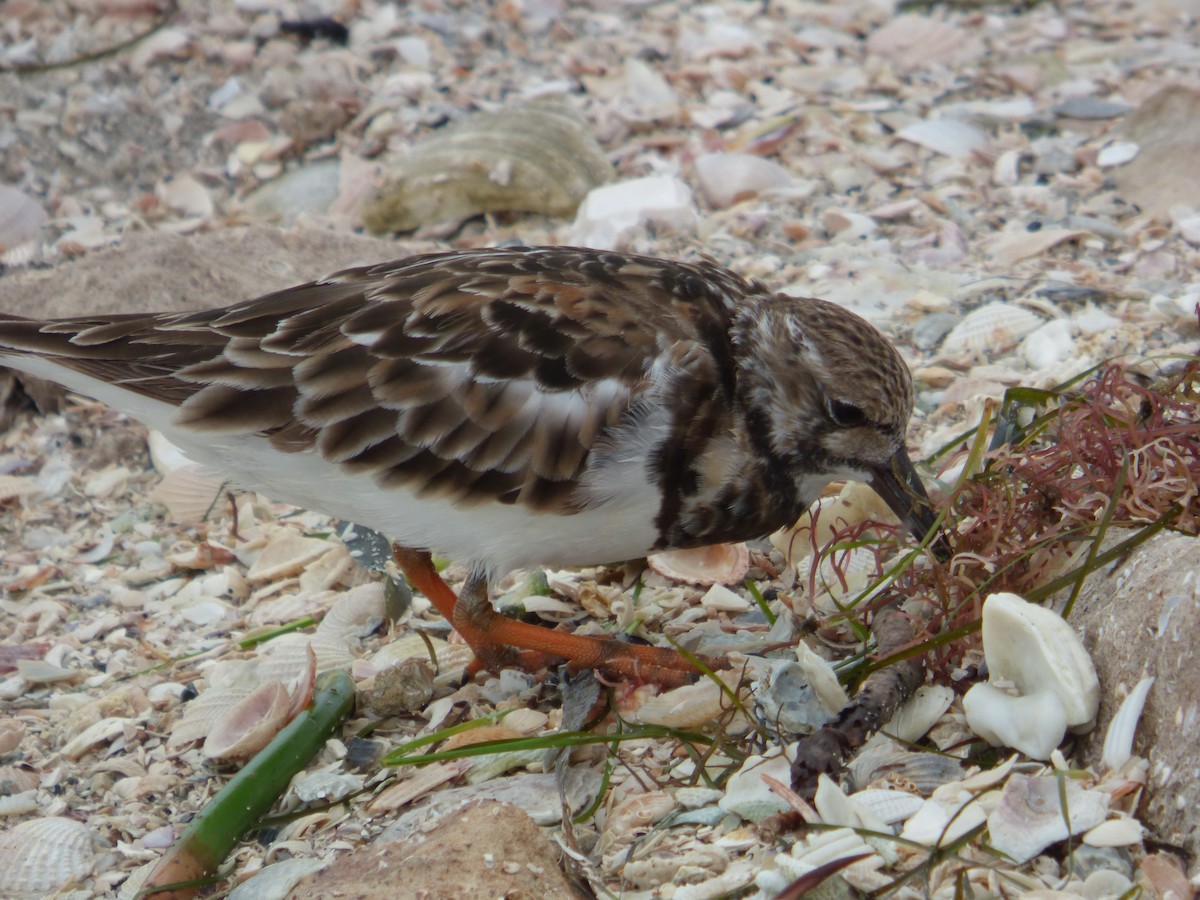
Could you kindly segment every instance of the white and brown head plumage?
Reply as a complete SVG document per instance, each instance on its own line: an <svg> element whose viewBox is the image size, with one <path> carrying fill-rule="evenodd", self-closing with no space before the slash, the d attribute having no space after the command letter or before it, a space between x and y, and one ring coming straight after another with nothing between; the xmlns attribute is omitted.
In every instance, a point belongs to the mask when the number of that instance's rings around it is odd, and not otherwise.
<svg viewBox="0 0 1200 900"><path fill-rule="evenodd" d="M686 546L756 536L795 519L821 481L837 476L883 478L896 459L898 481L913 486L902 439L913 401L909 373L895 350L869 323L830 303L775 294L710 262L689 264L575 248L509 248L430 254L350 271L229 307L186 314L139 314L49 321L0 317L0 361L91 394L160 428L192 454L269 495L359 521L415 546L430 546L499 566L528 561L601 563L666 546ZM517 527L521 521L585 519L621 530L623 517L641 515L647 524L590 540L584 530L559 524L526 536L536 545L520 553L509 546L522 535L488 536L484 529ZM919 498L888 500L909 514ZM487 512L501 508L521 513L520 519ZM434 510L423 530L420 509Z"/></svg>

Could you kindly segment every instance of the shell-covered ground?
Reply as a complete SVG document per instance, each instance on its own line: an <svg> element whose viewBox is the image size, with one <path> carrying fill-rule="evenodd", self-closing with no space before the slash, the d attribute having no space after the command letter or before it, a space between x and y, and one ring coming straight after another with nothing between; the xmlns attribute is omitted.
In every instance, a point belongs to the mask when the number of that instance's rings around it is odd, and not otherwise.
<svg viewBox="0 0 1200 900"><path fill-rule="evenodd" d="M349 265L433 249L501 244L584 244L687 259L701 254L788 292L831 298L878 323L911 363L918 394L910 440L915 459L930 457L992 414L1010 387L1051 388L1118 357L1152 380L1196 353L1200 214L1200 35L1192 5L1168 2L986 5L783 2L652 3L498 2L3 0L0 28L0 309L25 315L229 303ZM421 737L493 715L494 720L413 752L577 728L594 699L515 671L463 680L469 656L426 602L362 563L365 542L324 517L225 489L218 474L194 472L125 417L80 397L37 415L11 395L0 465L0 896L128 896L183 827L281 724L309 666L348 671L360 688L357 709L281 798L267 827L236 847L211 895L284 896L291 881L328 865L292 895L481 896L772 897L823 863L863 855L825 883L831 897L876 890L907 896L1193 895L1196 819L1146 822L1137 803L1169 762L1145 763L1164 747L1086 759L1074 738L1046 761L1001 748L983 755L962 711L965 691L986 677L978 635L935 655L926 687L892 730L920 747L876 740L849 765L840 793L830 781L811 810L788 796L785 749L840 702L827 665L872 648L838 618L834 600L855 596L867 577L832 578L795 553L796 533L753 544L728 587L698 585L677 559L610 569L514 574L499 604L564 627L723 650L750 661L724 694L709 680L666 702L619 687L601 733L644 728L642 737L548 756L545 749L390 768L379 756ZM1105 709L1138 692L1138 670L1098 685ZM924 470L951 487L971 440ZM400 234L388 243L347 239L363 223ZM1195 608L1197 575L1179 572L1180 598ZM303 627L251 646L245 638L297 622ZM838 502L872 516L870 501L855 493ZM1179 740L1195 724L1183 707Z"/></svg>

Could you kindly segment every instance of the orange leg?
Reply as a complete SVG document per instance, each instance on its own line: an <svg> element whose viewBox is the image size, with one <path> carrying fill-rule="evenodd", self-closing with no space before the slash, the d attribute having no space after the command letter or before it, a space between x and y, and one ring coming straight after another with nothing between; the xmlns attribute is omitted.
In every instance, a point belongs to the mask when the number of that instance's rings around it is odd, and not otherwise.
<svg viewBox="0 0 1200 900"><path fill-rule="evenodd" d="M514 665L527 670L537 670L557 661L567 661L572 670L596 669L610 678L626 678L668 686L677 686L688 682L700 671L677 651L645 645L630 644L612 639L577 635L507 618L499 614L491 604L487 591L486 578L472 574L457 597L433 567L429 553L393 545L393 553L398 565L411 584L431 601L441 614L449 620L475 653L482 667L492 670Z"/></svg>

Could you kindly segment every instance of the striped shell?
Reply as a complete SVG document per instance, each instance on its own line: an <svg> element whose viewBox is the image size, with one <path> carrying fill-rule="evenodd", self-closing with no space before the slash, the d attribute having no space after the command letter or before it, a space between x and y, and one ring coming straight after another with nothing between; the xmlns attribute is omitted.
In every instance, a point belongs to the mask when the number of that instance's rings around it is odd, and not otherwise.
<svg viewBox="0 0 1200 900"><path fill-rule="evenodd" d="M951 330L942 343L941 355L948 356L988 357L1013 346L1022 338L1042 325L1045 320L1027 308L1009 303L991 302L969 313Z"/></svg>
<svg viewBox="0 0 1200 900"><path fill-rule="evenodd" d="M454 125L442 129L417 145L397 163L388 181L364 210L363 221L368 229L377 233L408 231L422 226L457 222L490 211L527 211L570 217L589 190L611 179L612 165L581 120L567 106L546 102L532 102L493 112L478 113Z"/></svg>
<svg viewBox="0 0 1200 900"><path fill-rule="evenodd" d="M85 824L63 817L48 817L24 821L0 835L0 896L12 900L41 898L53 895L70 885L78 883L92 874L96 861L95 848L102 842Z"/></svg>

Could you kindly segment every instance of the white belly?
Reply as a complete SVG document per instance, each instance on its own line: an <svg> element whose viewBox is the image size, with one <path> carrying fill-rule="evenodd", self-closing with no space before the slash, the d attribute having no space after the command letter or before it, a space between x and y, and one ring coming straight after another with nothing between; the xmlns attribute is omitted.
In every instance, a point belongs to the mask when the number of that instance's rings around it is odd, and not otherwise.
<svg viewBox="0 0 1200 900"><path fill-rule="evenodd" d="M534 514L525 507L492 503L460 507L438 498L419 498L403 488L380 489L369 475L350 474L311 451L283 454L258 435L191 431L173 425L176 407L70 370L47 360L24 356L0 357L0 363L58 383L110 405L158 430L191 458L245 488L257 490L274 500L344 519L373 529L404 545L429 549L462 563L483 565L496 574L531 565L585 565L615 562L646 555L658 536L654 521L659 505L658 492L645 482L644 460L628 459L616 470L606 470L602 502L573 515Z"/></svg>

